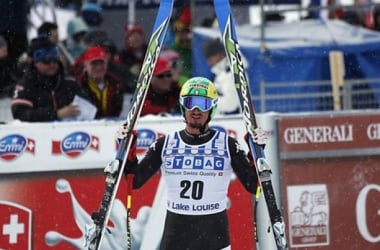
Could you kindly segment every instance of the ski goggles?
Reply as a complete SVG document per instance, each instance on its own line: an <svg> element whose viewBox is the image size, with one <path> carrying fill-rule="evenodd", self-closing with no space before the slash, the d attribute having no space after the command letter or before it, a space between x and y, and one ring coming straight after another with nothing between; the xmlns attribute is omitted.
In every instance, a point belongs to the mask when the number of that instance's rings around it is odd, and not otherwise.
<svg viewBox="0 0 380 250"><path fill-rule="evenodd" d="M181 97L181 102L184 108L188 110L193 110L196 108L197 108L203 112L205 112L209 110L213 107L213 100L207 97L199 96L184 96L186 97Z"/></svg>
<svg viewBox="0 0 380 250"><path fill-rule="evenodd" d="M58 51L56 47L52 47L48 48L42 48L36 49L33 53L33 61L36 62L43 61L41 62L46 62L56 60L60 59L59 58Z"/></svg>

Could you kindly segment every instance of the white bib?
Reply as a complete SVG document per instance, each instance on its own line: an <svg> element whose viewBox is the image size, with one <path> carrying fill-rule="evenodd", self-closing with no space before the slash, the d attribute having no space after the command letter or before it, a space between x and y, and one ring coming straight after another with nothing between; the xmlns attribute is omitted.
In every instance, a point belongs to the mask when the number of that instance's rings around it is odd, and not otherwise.
<svg viewBox="0 0 380 250"><path fill-rule="evenodd" d="M194 215L202 215L218 213L226 209L227 203L227 192L232 170L230 163L230 157L228 149L227 136L224 132L217 131L213 138L204 144L198 145L189 145L183 142L178 132L174 132L166 137L162 154L162 160L161 173L167 187L167 209L172 212L179 214Z"/></svg>

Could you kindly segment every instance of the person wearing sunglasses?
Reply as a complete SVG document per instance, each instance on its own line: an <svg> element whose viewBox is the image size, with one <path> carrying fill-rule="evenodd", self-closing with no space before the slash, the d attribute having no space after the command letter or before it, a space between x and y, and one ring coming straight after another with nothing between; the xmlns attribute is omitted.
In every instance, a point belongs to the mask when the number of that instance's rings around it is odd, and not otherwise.
<svg viewBox="0 0 380 250"><path fill-rule="evenodd" d="M77 84L72 78L65 76L64 70L59 58L57 47L45 36L40 36L33 39L29 50L29 54L32 61L27 67L22 79L16 84L11 102L11 108L14 119L18 119L22 121L33 122L41 122L68 119L75 119L80 113L79 108L71 103L76 95L86 98L86 96Z"/></svg>
<svg viewBox="0 0 380 250"><path fill-rule="evenodd" d="M178 99L180 89L177 82L174 81L170 66L169 61L163 58L159 57L156 64L151 81L151 83L141 111L141 117L149 114L154 115L176 115L180 113Z"/></svg>
<svg viewBox="0 0 380 250"><path fill-rule="evenodd" d="M185 82L181 89L179 97L180 108L185 124L185 128L171 133L157 139L150 147L147 153L139 161L136 157L137 132L133 131L134 135L132 145L127 157L125 168L125 175L134 174L133 188L137 189L144 185L151 177L161 170L161 179L166 185L166 216L160 249L164 250L179 249L197 250L202 249L231 249L227 214L228 202L227 192L233 171L249 193L255 194L258 180L252 157L248 158L246 153L236 140L223 131L210 128L209 123L217 111L218 98L215 86L210 80L202 77L194 77ZM127 126L121 126L116 136L120 139L125 138ZM260 133L255 135L254 141L259 144L266 142L264 134Z"/></svg>

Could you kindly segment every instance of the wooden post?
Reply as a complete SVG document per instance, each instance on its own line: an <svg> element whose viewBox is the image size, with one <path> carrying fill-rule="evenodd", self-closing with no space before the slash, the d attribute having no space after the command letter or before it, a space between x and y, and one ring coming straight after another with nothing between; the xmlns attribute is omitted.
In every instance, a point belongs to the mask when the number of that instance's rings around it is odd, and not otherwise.
<svg viewBox="0 0 380 250"><path fill-rule="evenodd" d="M340 91L340 87L342 87L344 83L344 74L345 76L344 64L343 53L340 51L331 51L329 54L330 71L333 97L334 109L335 110L341 110Z"/></svg>

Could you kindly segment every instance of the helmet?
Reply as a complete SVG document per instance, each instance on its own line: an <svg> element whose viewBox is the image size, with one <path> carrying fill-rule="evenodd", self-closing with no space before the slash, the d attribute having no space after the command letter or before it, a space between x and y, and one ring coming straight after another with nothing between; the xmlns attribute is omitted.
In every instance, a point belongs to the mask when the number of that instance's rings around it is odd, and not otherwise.
<svg viewBox="0 0 380 250"><path fill-rule="evenodd" d="M197 108L204 112L210 110L211 110L210 115L211 119L215 115L216 111L218 98L216 89L214 83L207 79L203 77L193 77L185 82L181 89L180 94L180 106L182 114L184 114L184 110L187 109L193 110L191 109Z"/></svg>

